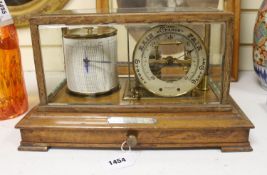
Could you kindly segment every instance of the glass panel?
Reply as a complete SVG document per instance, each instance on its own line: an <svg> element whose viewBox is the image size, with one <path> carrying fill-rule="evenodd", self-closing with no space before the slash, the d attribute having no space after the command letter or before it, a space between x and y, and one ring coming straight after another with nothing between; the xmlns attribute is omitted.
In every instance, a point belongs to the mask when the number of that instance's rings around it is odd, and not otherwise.
<svg viewBox="0 0 267 175"><path fill-rule="evenodd" d="M61 27L59 27L51 25L52 26L45 26L47 27L41 26L39 27L40 39L40 46L41 44L43 62L45 78L46 82L47 93L51 95L58 89L60 88L61 83L65 80L66 76L65 77L64 62L64 57L62 43L62 34Z"/></svg>
<svg viewBox="0 0 267 175"><path fill-rule="evenodd" d="M224 55L225 57L225 48L226 50L225 39L226 35L225 34L225 24L212 24L211 27L210 31L211 33L210 46L208 50L208 51L210 54L209 59L210 57L210 63L209 72L210 70L209 77L210 77L209 81L211 89L219 96L221 95L222 76L223 74L222 70Z"/></svg>
<svg viewBox="0 0 267 175"><path fill-rule="evenodd" d="M222 62L225 50L224 23L219 23L205 24L190 23L169 24L134 24L122 25L118 24L102 25L78 25L74 26L46 25L39 26L41 45L45 75L46 85L50 105L117 105L172 104L220 104L220 89L222 70ZM206 78L207 88L203 86L201 80Z"/></svg>
<svg viewBox="0 0 267 175"><path fill-rule="evenodd" d="M175 104L184 103L203 103L203 102L212 104L219 103L219 99L221 90L222 72L222 62L224 57L225 47L225 37L224 33L225 27L224 23L202 24L196 24L180 23L176 25L184 26L198 35L207 49L208 64L207 68L209 71L207 77L208 89L206 92L204 87L199 86L193 90L183 95L177 93L179 96L174 99L163 99L156 96L163 93L159 92L155 94L153 91L145 90L150 87L143 88L144 84L141 83L138 94L144 95L143 102L146 103L177 103ZM158 79L170 83L183 78L188 73L191 68L194 69L192 65L192 59L189 57L200 57L199 53L194 53L192 44L186 45L188 41L178 37L172 42L167 42L163 40L158 43L158 47L153 47L156 49L149 51L149 67L151 74L145 75L155 77ZM127 25L126 27L129 33L130 56L131 56L130 60L133 60L131 64L134 64L134 54L136 45L145 37L150 29L161 24L155 24L151 25L141 24L136 24L134 25ZM135 89L139 86L134 79L129 85L130 86L128 91L126 91L125 99L133 99ZM135 69L135 74L133 74L137 80L142 81L142 76L138 77ZM159 86L159 91L163 90ZM177 86L174 87L178 90ZM202 63L196 63L200 65ZM173 96L175 96L174 92Z"/></svg>

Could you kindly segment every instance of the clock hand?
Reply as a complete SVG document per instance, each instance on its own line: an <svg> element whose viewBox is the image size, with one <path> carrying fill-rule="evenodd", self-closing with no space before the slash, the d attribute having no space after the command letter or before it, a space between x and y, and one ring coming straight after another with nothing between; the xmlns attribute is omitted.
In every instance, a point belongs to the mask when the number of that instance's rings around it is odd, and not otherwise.
<svg viewBox="0 0 267 175"><path fill-rule="evenodd" d="M88 62L95 63L113 63L110 61L104 61L92 60L88 60Z"/></svg>

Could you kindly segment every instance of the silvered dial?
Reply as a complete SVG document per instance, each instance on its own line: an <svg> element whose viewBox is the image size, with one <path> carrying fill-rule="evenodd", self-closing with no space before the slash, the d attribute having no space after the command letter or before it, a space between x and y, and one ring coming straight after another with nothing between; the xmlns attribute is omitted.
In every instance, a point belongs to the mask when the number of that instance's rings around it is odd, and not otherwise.
<svg viewBox="0 0 267 175"><path fill-rule="evenodd" d="M174 97L184 95L196 87L200 82L206 70L207 64L207 55L204 44L199 36L193 30L181 25L159 25L151 29L144 34L135 47L133 58L133 65L136 76L141 84L149 91L159 96L168 97Z"/></svg>

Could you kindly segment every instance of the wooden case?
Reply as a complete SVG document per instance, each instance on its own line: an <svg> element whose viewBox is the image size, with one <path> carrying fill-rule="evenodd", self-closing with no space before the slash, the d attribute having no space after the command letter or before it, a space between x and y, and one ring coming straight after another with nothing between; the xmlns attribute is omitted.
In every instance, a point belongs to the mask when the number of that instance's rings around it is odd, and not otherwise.
<svg viewBox="0 0 267 175"><path fill-rule="evenodd" d="M253 125L232 99L229 94L231 71L231 61L233 54L233 25L234 21L233 14L229 12L211 11L194 12L190 11L179 12L145 13L78 13L70 11L63 11L62 13L37 16L32 18L30 22L40 100L40 104L30 111L16 126L21 132L22 141L19 150L42 151L46 151L51 147L76 148L111 148L119 149L124 141L136 143L131 145L135 149L190 148L219 148L223 151L252 151L249 141L249 132ZM65 87L64 82L55 93L49 95L46 88L46 81L44 73L44 64L39 31L41 25L96 25L119 24L133 24L144 23L148 24L159 23L211 23L215 22L222 22L225 26L225 47L223 60L218 75L220 79L219 94L209 91L198 98L180 98L156 100L136 102L125 102L121 99L124 92L124 79L121 80L122 86L119 91L107 96L97 97L94 99L92 104L83 104L81 99L77 97L69 96L64 89ZM113 117L123 119L131 119L131 122L122 123L118 122L112 123L108 121ZM129 71L127 66L118 64L118 72L125 75ZM215 104L213 100L215 96L217 100ZM216 73L216 66L212 71ZM139 122L147 120L153 122Z"/></svg>

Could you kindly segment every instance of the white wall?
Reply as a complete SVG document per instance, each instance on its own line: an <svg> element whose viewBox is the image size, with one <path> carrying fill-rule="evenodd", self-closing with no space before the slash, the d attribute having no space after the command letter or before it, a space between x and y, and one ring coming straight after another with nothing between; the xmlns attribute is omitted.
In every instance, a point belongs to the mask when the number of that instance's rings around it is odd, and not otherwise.
<svg viewBox="0 0 267 175"><path fill-rule="evenodd" d="M241 11L242 9L241 16L241 30L240 45L241 43L240 50L240 70L252 70L252 51L253 33L253 29L256 18L257 13L257 9L258 9L262 1L263 0L241 0ZM23 28L25 29L18 29L21 50L23 63L23 67L25 71L30 71L34 70L34 66L32 50L31 45L30 33L28 28ZM65 9L83 9L94 8L95 6L95 0L70 0L70 2L66 5Z"/></svg>
<svg viewBox="0 0 267 175"><path fill-rule="evenodd" d="M31 41L30 32L29 28L20 28L18 30L20 45L22 57L22 62L24 71L30 71L35 70L34 65L33 54L31 45ZM70 0L64 9L91 9L95 8L96 4L95 0Z"/></svg>
<svg viewBox="0 0 267 175"><path fill-rule="evenodd" d="M257 14L257 10L260 6L263 0L241 0L241 23L240 42L240 70L252 70L253 68L252 53L253 49L252 47L253 39L253 32L254 26L256 19Z"/></svg>

